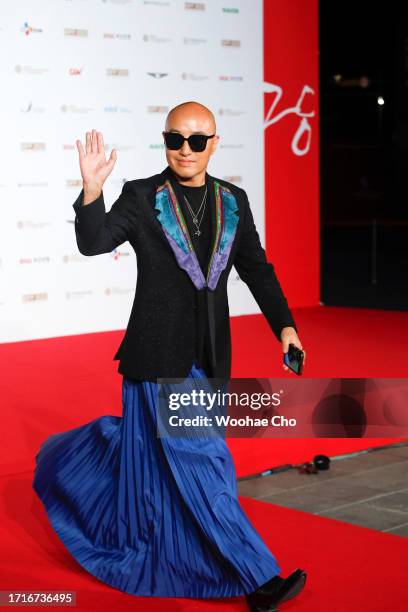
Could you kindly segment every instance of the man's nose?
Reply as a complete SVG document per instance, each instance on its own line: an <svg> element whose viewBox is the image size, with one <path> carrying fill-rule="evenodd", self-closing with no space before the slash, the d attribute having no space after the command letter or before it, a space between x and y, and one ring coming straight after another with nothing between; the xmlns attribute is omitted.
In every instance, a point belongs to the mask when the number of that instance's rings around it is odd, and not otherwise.
<svg viewBox="0 0 408 612"><path fill-rule="evenodd" d="M183 143L183 144L180 151L181 151L182 154L186 155L191 153L192 152L187 140L186 139Z"/></svg>

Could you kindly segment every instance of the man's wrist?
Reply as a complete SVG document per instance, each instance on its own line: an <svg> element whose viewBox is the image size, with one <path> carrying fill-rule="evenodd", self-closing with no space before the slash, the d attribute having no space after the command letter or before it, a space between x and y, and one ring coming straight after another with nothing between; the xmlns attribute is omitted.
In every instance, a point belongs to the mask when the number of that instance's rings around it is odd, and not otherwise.
<svg viewBox="0 0 408 612"><path fill-rule="evenodd" d="M286 333L287 333L287 330L294 331L296 333L297 333L295 328L292 326L286 326L282 328L280 333L281 337Z"/></svg>
<svg viewBox="0 0 408 612"><path fill-rule="evenodd" d="M102 187L94 185L89 185L84 183L83 186L83 192L84 190L83 199L83 204L86 205L92 202L100 197L102 191Z"/></svg>

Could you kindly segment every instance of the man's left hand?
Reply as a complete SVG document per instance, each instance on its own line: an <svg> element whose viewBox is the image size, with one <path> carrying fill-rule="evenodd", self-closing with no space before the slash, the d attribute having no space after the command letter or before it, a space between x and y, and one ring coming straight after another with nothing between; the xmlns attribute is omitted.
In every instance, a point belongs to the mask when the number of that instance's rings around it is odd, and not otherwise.
<svg viewBox="0 0 408 612"><path fill-rule="evenodd" d="M304 365L306 361L306 352L303 348L299 338L296 331L293 327L284 327L281 332L281 338L283 354L284 353L288 352L289 348L289 343L294 345L301 350L303 350L304 355L303 364ZM284 370L288 370L291 371L289 367L282 363Z"/></svg>

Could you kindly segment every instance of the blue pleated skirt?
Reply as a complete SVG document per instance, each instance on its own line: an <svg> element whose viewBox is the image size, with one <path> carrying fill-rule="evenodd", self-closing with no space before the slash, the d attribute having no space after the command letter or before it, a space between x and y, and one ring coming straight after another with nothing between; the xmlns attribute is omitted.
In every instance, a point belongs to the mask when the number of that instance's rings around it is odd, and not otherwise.
<svg viewBox="0 0 408 612"><path fill-rule="evenodd" d="M58 537L80 565L99 580L124 592L139 596L194 598L212 598L238 596L251 592L281 571L276 560L244 513L238 501L236 475L232 457L223 437L191 438L157 437L157 383L131 381L124 377L122 387L123 417L102 416L74 429L51 435L41 445L36 458L33 487L44 505L50 522ZM205 377L205 371L193 364L187 379Z"/></svg>

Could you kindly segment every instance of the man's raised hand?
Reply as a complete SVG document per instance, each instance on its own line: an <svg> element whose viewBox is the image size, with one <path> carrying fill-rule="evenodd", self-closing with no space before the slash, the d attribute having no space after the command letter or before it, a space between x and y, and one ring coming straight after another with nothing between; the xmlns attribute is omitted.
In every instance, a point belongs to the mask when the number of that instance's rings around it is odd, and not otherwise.
<svg viewBox="0 0 408 612"><path fill-rule="evenodd" d="M109 159L106 161L105 154L103 137L102 133L93 129L92 132L86 132L86 152L84 151L81 141L77 139L76 143L79 155L80 168L84 187L84 204L88 203L99 196L102 190L104 182L111 172L117 160L117 153L115 149L112 149Z"/></svg>

